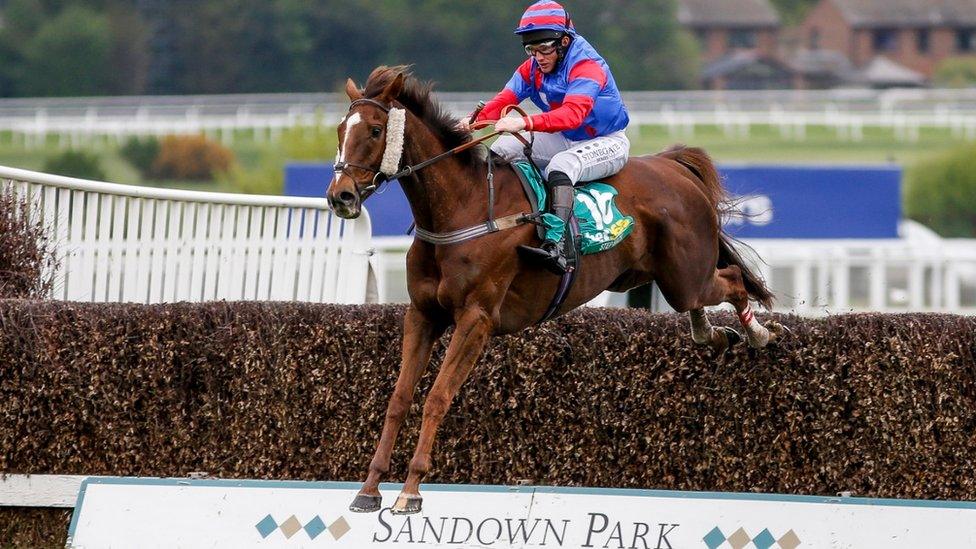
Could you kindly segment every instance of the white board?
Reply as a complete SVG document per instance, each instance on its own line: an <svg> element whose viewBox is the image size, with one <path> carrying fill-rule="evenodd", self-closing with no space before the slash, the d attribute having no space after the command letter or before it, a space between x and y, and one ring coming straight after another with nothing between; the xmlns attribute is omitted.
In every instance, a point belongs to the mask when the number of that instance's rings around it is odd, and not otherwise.
<svg viewBox="0 0 976 549"><path fill-rule="evenodd" d="M360 486L355 483L114 478L90 478L82 486L70 528L69 545L90 549L114 547L295 547L487 547L712 548L895 548L976 547L976 503L772 495L577 488L423 485L423 513L396 517L389 512L400 486L382 485L384 510L369 514L352 513L347 508Z"/></svg>

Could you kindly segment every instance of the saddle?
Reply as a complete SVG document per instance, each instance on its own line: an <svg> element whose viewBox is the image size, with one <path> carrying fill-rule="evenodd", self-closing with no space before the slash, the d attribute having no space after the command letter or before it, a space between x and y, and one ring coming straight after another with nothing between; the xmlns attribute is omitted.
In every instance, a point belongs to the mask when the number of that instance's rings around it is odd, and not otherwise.
<svg viewBox="0 0 976 549"><path fill-rule="evenodd" d="M510 164L519 179L532 210L531 217L536 226L538 237L542 240L562 241L569 270L561 278L559 286L546 313L539 322L544 321L554 315L565 300L577 275L580 256L607 250L618 244L632 232L634 221L632 217L622 215L613 202L617 192L612 186L601 182L591 182L574 188L575 195L574 206L565 226L558 217L546 211L547 191L543 176L534 165L526 161L515 161Z"/></svg>
<svg viewBox="0 0 976 549"><path fill-rule="evenodd" d="M615 188L605 182L595 181L576 186L574 205L568 226L570 237L565 239L567 260L571 257L576 261L579 255L586 255L611 249L622 241L633 231L634 223L633 217L623 215L616 206L614 199L617 193ZM511 164L521 183L536 219L537 231L540 238L558 241L562 238L564 228L556 216L546 213L547 190L543 177L529 162L517 161Z"/></svg>

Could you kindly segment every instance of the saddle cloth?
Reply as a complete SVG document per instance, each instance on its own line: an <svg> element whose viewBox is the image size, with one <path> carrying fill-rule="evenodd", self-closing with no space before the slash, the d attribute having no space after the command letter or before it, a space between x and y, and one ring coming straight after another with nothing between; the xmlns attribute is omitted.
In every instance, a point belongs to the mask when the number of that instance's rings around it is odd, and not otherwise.
<svg viewBox="0 0 976 549"><path fill-rule="evenodd" d="M605 182L589 182L575 187L574 214L579 226L578 250L584 255L595 253L611 249L622 241L633 231L634 217L622 215L614 201L617 192L615 188ZM521 179L534 213L546 211L547 194L544 182L534 167L526 161L517 161L512 163L513 169ZM566 227L555 214L545 213L541 215L540 238L548 239L558 242L563 238Z"/></svg>

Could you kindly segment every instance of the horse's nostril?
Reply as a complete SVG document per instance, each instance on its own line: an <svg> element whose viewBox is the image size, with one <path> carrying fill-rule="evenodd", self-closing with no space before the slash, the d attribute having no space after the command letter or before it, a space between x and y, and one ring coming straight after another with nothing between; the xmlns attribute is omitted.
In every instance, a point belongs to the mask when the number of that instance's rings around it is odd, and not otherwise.
<svg viewBox="0 0 976 549"><path fill-rule="evenodd" d="M345 204L350 204L354 203L356 197L355 194L349 191L342 191L338 196L339 201Z"/></svg>

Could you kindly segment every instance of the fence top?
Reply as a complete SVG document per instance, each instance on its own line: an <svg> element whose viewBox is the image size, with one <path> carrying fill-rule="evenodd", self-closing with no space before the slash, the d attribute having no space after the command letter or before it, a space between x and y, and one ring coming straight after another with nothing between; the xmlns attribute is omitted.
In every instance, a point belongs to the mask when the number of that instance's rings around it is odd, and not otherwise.
<svg viewBox="0 0 976 549"><path fill-rule="evenodd" d="M328 202L325 198L294 197L271 195L256 195L168 189L94 181L31 171L12 167L0 166L0 178L66 189L143 198L192 202L201 202L251 206L307 208L323 210L329 209ZM364 215L368 216L364 209Z"/></svg>
<svg viewBox="0 0 976 549"><path fill-rule="evenodd" d="M976 107L976 89L903 89L881 90L855 88L824 90L743 90L623 91L622 95L632 114L665 110L691 111L732 110L768 110L772 108L795 112L821 112L827 109L855 112L926 112L943 109L947 112L972 112ZM342 93L276 93L272 94L232 94L165 96L128 96L53 98L0 98L0 113L4 118L31 116L55 117L62 116L115 115L130 117L141 114L148 116L152 113L186 116L188 112L198 115L239 114L241 108L252 114L280 114L295 110L304 112L345 110L349 99ZM437 98L459 112L468 112L479 100L492 96L494 91L468 92L437 91Z"/></svg>

